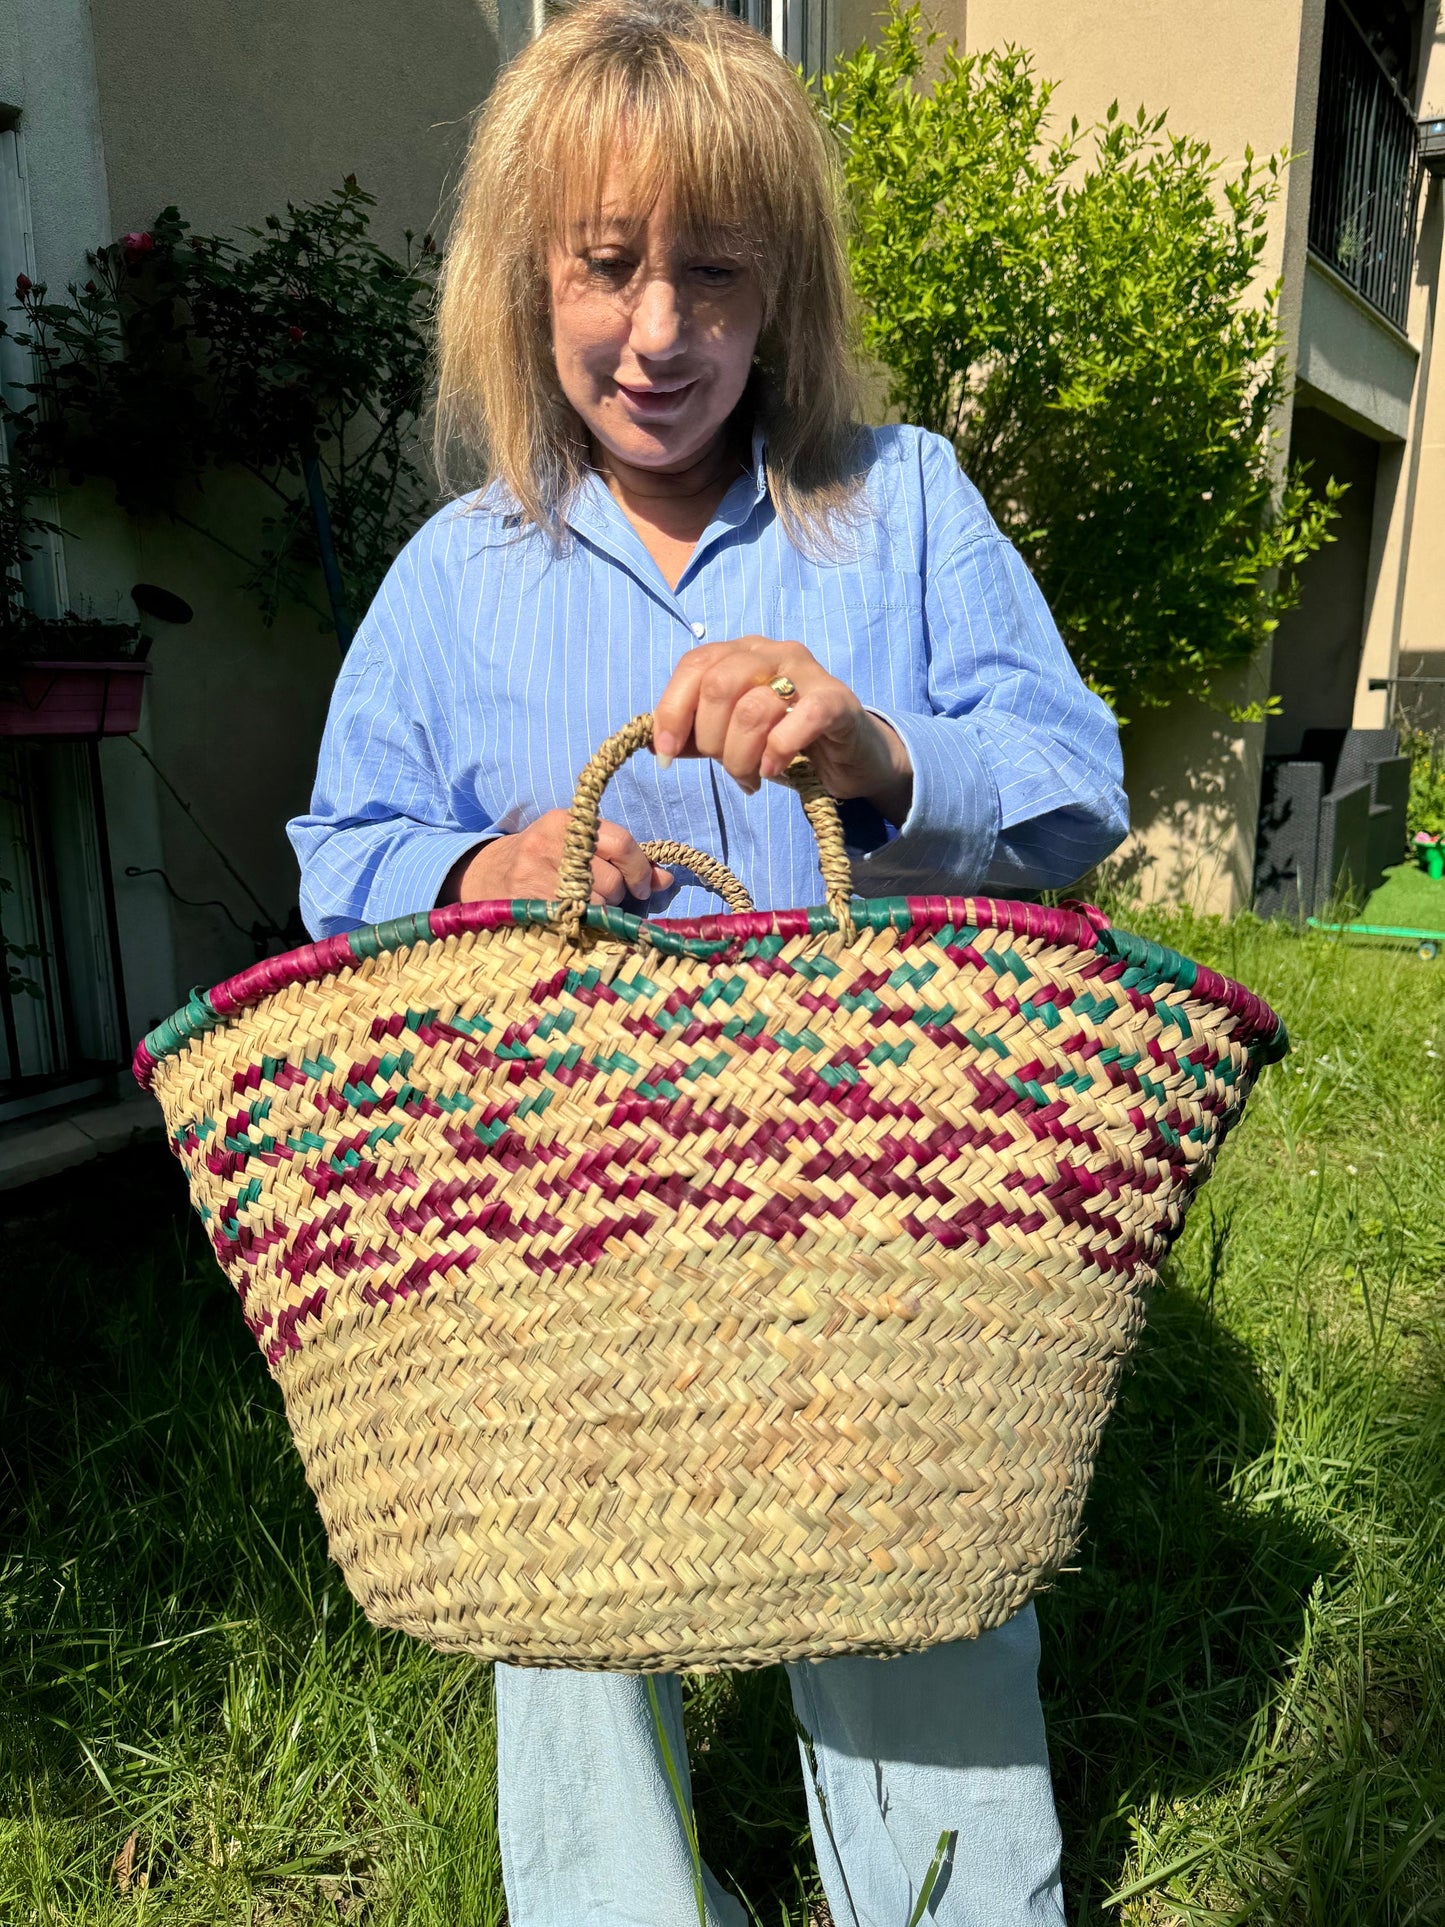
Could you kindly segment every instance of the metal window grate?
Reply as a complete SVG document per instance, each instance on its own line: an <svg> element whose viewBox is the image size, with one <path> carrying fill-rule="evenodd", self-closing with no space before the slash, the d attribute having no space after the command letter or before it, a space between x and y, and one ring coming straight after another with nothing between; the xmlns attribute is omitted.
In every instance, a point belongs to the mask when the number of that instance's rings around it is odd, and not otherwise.
<svg viewBox="0 0 1445 1927"><path fill-rule="evenodd" d="M1420 178L1419 143L1412 109L1378 60L1341 0L1327 0L1311 183L1309 241L1311 249L1393 324L1403 330L1407 321Z"/></svg>
<svg viewBox="0 0 1445 1927"><path fill-rule="evenodd" d="M769 38L780 53L812 79L824 72L838 51L832 41L836 30L836 0L715 0L722 10L744 21Z"/></svg>

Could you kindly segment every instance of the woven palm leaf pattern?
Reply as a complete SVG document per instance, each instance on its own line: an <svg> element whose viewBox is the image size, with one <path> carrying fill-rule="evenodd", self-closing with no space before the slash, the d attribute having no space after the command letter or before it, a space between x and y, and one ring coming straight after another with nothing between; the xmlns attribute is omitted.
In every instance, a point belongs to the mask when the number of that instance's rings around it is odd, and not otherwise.
<svg viewBox="0 0 1445 1927"><path fill-rule="evenodd" d="M526 1664L646 1671L745 1667L843 1652L894 1653L970 1636L1007 1618L1069 1558L1099 1439L1159 1264L1263 1063L1285 1049L1278 1019L1240 987L1076 910L934 897L648 924L614 910L531 902L453 906L275 958L193 1003L140 1047L136 1073L157 1091L198 1210L276 1380L337 1561L368 1617L446 1648Z"/></svg>

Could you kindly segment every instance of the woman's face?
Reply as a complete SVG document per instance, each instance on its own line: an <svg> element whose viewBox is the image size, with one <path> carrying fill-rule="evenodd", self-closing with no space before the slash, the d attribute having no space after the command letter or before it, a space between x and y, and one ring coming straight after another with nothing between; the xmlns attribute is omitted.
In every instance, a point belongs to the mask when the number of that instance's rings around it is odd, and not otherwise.
<svg viewBox="0 0 1445 1927"><path fill-rule="evenodd" d="M549 260L554 358L562 391L604 452L618 462L658 472L686 468L708 452L743 394L762 322L762 299L755 272L744 260L725 253L688 251L671 231L665 195L641 219L608 212L623 206L614 169L603 191L604 222L553 248Z"/></svg>

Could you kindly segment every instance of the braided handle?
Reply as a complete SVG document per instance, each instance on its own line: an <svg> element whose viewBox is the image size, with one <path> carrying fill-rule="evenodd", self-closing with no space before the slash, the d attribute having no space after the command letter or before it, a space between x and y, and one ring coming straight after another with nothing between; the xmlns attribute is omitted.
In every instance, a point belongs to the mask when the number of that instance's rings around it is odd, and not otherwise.
<svg viewBox="0 0 1445 1927"><path fill-rule="evenodd" d="M641 843L640 847L654 863L664 866L679 864L691 871L699 880L718 894L735 913L749 913L756 907L746 889L727 866L715 859L683 843L670 840L652 840Z"/></svg>
<svg viewBox="0 0 1445 1927"><path fill-rule="evenodd" d="M601 744L578 777L575 797L570 809L559 876L554 920L573 938L578 933L592 893L592 866L599 834L601 797L609 780L637 750L652 745L653 717L649 712L635 717ZM851 871L836 805L820 784L806 757L797 757L780 779L797 791L816 838L828 906L844 935L853 935L851 912Z"/></svg>

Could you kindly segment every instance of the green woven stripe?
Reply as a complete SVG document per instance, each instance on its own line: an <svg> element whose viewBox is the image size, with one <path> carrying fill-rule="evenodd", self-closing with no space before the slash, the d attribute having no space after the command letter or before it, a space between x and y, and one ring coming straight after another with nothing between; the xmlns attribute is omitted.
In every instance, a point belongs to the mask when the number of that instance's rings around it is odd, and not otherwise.
<svg viewBox="0 0 1445 1927"><path fill-rule="evenodd" d="M1166 947L1128 932L1111 928L1098 933L1098 947L1132 966L1122 980L1130 987L1143 987L1151 990L1166 982L1192 991L1197 981L1197 966L1193 961Z"/></svg>
<svg viewBox="0 0 1445 1927"><path fill-rule="evenodd" d="M431 937L430 914L425 912L411 914L348 933L350 946L358 961L420 942L429 941Z"/></svg>
<svg viewBox="0 0 1445 1927"><path fill-rule="evenodd" d="M1107 928L1095 934L1096 949L1126 964L1121 983L1130 989L1193 991L1197 982L1197 965L1176 951L1125 931ZM711 938L681 936L612 906L588 906L584 926L630 946L645 945L662 954L712 961L734 941L725 935ZM158 1061L227 1020L213 1009L209 995L196 989L185 1006L145 1036L144 1047ZM431 913L421 912L348 933L348 945L357 961L431 940ZM996 943L996 933L947 923L932 935L939 947L976 947L994 970L1024 982L1032 973L1009 942ZM849 912L859 930L912 927L906 898L853 899ZM514 927L551 925L557 906L546 900L528 899L509 903ZM1271 1037L1253 1040L1248 1047L1252 1062L1262 1065L1283 1058L1290 1045L1281 1023ZM920 959L899 965L889 980L892 988L917 990L934 974L935 966ZM658 995L658 989L639 968L631 977L612 977L609 987L627 1002ZM1108 1018L1119 1008L1113 998L1081 992L1072 1001L1069 1017ZM746 959L766 960L778 956L788 940L779 935L748 938L741 952ZM744 978L730 977L708 986L697 998L698 1007L720 998L731 1004L742 993ZM840 966L830 958L799 959L795 968L805 977L838 976ZM1024 1003L1024 1015L1053 1029L1066 1019L1053 1004ZM823 936L836 930L836 920L825 906L805 911L809 933ZM567 990L595 988L603 973L593 966L567 972ZM1177 1006L1161 1000L1157 1006L1161 1021L1174 1025L1185 1039L1192 1035L1187 1019ZM300 1068L312 1079L336 1069L328 1058L303 1059ZM947 1024L954 1014L946 1007L938 1013L920 1005L915 1021ZM839 999L846 1009L881 1007L872 992ZM485 1019L450 1018L453 1026L484 1035L493 1028ZM406 1013L408 1029L418 1029L435 1020L436 1013ZM528 1056L524 1046L500 1054Z"/></svg>
<svg viewBox="0 0 1445 1927"><path fill-rule="evenodd" d="M143 1043L153 1059L159 1059L178 1050L192 1037L206 1033L222 1021L215 1012L207 994L196 988L185 1006L148 1034Z"/></svg>
<svg viewBox="0 0 1445 1927"><path fill-rule="evenodd" d="M1290 1043L1286 1027L1281 1019L1271 1038L1254 1040L1248 1047L1249 1054L1254 1061L1262 1065L1279 1061L1288 1054Z"/></svg>

